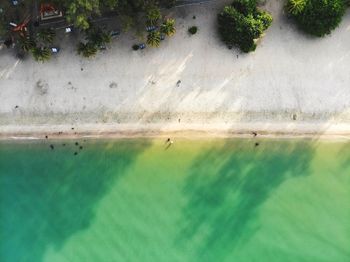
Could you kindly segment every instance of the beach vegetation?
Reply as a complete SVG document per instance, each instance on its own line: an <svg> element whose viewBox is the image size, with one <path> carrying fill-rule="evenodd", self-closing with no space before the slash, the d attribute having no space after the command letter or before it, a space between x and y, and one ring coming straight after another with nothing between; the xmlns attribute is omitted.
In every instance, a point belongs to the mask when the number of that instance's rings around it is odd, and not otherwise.
<svg viewBox="0 0 350 262"><path fill-rule="evenodd" d="M36 61L43 62L49 60L51 57L51 53L49 48L45 47L38 47L36 46L30 50L33 56Z"/></svg>
<svg viewBox="0 0 350 262"><path fill-rule="evenodd" d="M287 4L287 6L288 12L292 14L293 15L297 15L301 13L304 9L306 5L306 1L308 0L289 0Z"/></svg>
<svg viewBox="0 0 350 262"><path fill-rule="evenodd" d="M218 26L220 36L223 42L230 48L234 46L239 47L242 51L247 53L256 50L256 41L262 36L264 32L272 23L272 16L267 12L259 10L256 5L257 4L255 0L235 0L231 5L225 6L221 13L218 16Z"/></svg>
<svg viewBox="0 0 350 262"><path fill-rule="evenodd" d="M163 23L160 28L160 32L166 35L167 36L171 36L175 34L176 33L175 20L176 19L168 18Z"/></svg>
<svg viewBox="0 0 350 262"><path fill-rule="evenodd" d="M231 4L231 6L235 8L237 11L245 16L255 13L257 8L257 0L234 0Z"/></svg>
<svg viewBox="0 0 350 262"><path fill-rule="evenodd" d="M292 18L293 18L300 29L309 34L316 36L321 37L328 34L338 26L345 12L346 6L345 0L288 0L287 9Z"/></svg>
<svg viewBox="0 0 350 262"><path fill-rule="evenodd" d="M78 53L88 57L93 56L98 50L106 48L105 44L111 41L110 33L98 28L99 23L97 19L102 16L108 15L108 20L113 20L117 15L124 32L134 27L137 35L141 30L140 22L146 25L147 32L152 31L157 31L159 32L149 34L148 41L151 46L159 46L159 39L163 40L165 36L170 36L176 33L175 23L175 19L168 18L162 21L162 13L161 8L174 6L176 0L69 0L53 0L49 1L51 6L63 14L63 18L68 22L69 27L74 26L76 32L82 33L85 37L78 46L79 48ZM33 8L32 1L28 1L22 0L18 5L14 5L9 1L5 1L0 8L0 42L5 43L8 47L19 44L17 48L25 53L30 51L36 46L26 38L31 37L36 44L41 47L33 53L40 54L42 48L46 52L44 47L49 47L54 42L55 34L55 28L51 29L43 28L44 26L36 19L30 19ZM20 26L21 30L15 29L16 25Z"/></svg>
<svg viewBox="0 0 350 262"><path fill-rule="evenodd" d="M86 58L92 57L96 55L98 50L97 47L89 42L85 43L80 42L78 45L77 51L79 55L81 55Z"/></svg>
<svg viewBox="0 0 350 262"><path fill-rule="evenodd" d="M196 34L198 30L198 27L196 26L192 26L188 28L188 32L192 35Z"/></svg>
<svg viewBox="0 0 350 262"><path fill-rule="evenodd" d="M146 14L147 22L148 25L153 26L157 24L157 23L162 17L161 13L159 8L155 6L150 6L152 7L147 8Z"/></svg>
<svg viewBox="0 0 350 262"><path fill-rule="evenodd" d="M83 30L87 30L90 26L90 22L91 18L95 15L99 15L100 13L100 0L83 0L85 1L77 0L63 0L62 4L66 10L65 15L67 21L72 23L77 27Z"/></svg>
<svg viewBox="0 0 350 262"><path fill-rule="evenodd" d="M78 54L83 56L84 57L88 58L96 55L99 49L100 50L105 49L106 44L111 42L111 37L110 33L98 27L91 27L84 31L86 36L85 37L85 42L80 42L78 45L77 50Z"/></svg>
<svg viewBox="0 0 350 262"><path fill-rule="evenodd" d="M19 39L19 43L20 49L26 52L28 52L32 50L32 49L36 47L36 43L35 42L32 38L28 37L20 37Z"/></svg>
<svg viewBox="0 0 350 262"><path fill-rule="evenodd" d="M127 25L136 24L130 21L136 18L138 13L142 12L146 14L146 18L149 25L154 25L161 19L162 15L159 7L172 7L176 0L161 0L157 1L151 0L86 0L62 0L64 1L54 0L62 7L65 12L65 16L68 21L72 23L78 28L82 30L88 29L92 24L92 20L97 17L102 15L107 12L113 12L121 17L127 18L126 23Z"/></svg>
<svg viewBox="0 0 350 262"><path fill-rule="evenodd" d="M52 44L55 36L55 32L54 30L50 28L45 28L47 29L41 29L37 34L37 39L42 41L43 42L48 44Z"/></svg>
<svg viewBox="0 0 350 262"><path fill-rule="evenodd" d="M136 51L140 49L139 45L138 44L134 44L132 47L133 50Z"/></svg>
<svg viewBox="0 0 350 262"><path fill-rule="evenodd" d="M120 15L121 24L122 26L122 30L125 32L129 31L134 25L134 20L131 16L127 15Z"/></svg>
<svg viewBox="0 0 350 262"><path fill-rule="evenodd" d="M97 27L90 27L89 29L85 31L86 35L86 40L92 45L96 46L97 48L111 42L111 36L109 33L102 29Z"/></svg>
<svg viewBox="0 0 350 262"><path fill-rule="evenodd" d="M152 31L148 33L147 38L147 44L153 47L159 47L161 39L161 35L159 31Z"/></svg>

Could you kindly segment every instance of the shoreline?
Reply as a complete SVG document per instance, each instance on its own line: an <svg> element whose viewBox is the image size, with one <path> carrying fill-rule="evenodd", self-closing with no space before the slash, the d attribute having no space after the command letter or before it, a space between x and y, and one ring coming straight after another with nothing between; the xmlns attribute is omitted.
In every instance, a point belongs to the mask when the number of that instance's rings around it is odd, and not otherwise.
<svg viewBox="0 0 350 262"><path fill-rule="evenodd" d="M195 124L186 124L179 128L179 125L153 124L115 124L93 125L77 125L73 127L70 125L58 125L24 126L0 127L0 140L14 141L23 140L41 140L52 139L58 140L63 139L99 139L138 138L163 138L167 137L196 139L207 138L254 138L253 132L257 133L257 138L264 138L299 139L304 138L328 140L350 140L350 124L298 123L236 123L231 125L225 124L205 124L201 125Z"/></svg>

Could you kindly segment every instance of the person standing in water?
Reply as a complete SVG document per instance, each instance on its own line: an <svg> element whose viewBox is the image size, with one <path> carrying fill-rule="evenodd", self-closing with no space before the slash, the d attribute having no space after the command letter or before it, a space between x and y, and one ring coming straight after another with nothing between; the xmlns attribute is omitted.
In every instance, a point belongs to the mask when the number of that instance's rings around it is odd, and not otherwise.
<svg viewBox="0 0 350 262"><path fill-rule="evenodd" d="M167 149L174 143L173 140L172 141L169 137L166 142L166 144L168 144L166 148Z"/></svg>

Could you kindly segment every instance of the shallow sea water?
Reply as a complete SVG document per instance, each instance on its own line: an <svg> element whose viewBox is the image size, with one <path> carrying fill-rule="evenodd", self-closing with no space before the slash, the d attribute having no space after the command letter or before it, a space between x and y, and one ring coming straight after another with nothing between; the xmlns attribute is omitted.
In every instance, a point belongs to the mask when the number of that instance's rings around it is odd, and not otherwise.
<svg viewBox="0 0 350 262"><path fill-rule="evenodd" d="M333 142L308 140L218 139L177 140L168 148L163 139L131 139L127 140L78 140L79 146L75 145L76 141L0 142L0 261L18 262L25 261L36 262L157 261L224 261L315 262L319 261L340 262L350 261L350 142L344 141ZM54 144L54 150L50 149L49 144Z"/></svg>

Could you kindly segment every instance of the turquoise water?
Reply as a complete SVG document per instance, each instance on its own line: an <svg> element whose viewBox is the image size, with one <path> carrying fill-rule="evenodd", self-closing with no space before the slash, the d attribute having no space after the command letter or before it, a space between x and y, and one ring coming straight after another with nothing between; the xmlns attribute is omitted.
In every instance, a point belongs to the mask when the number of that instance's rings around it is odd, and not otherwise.
<svg viewBox="0 0 350 262"><path fill-rule="evenodd" d="M123 261L255 261L263 262L302 261L313 262L317 261L342 262L350 261L350 142L325 142L306 140L267 140L241 139L193 140L179 139L168 149L163 140L135 139L131 140L97 141L74 141L0 142L0 261L68 262ZM254 145L259 140L259 146Z"/></svg>

